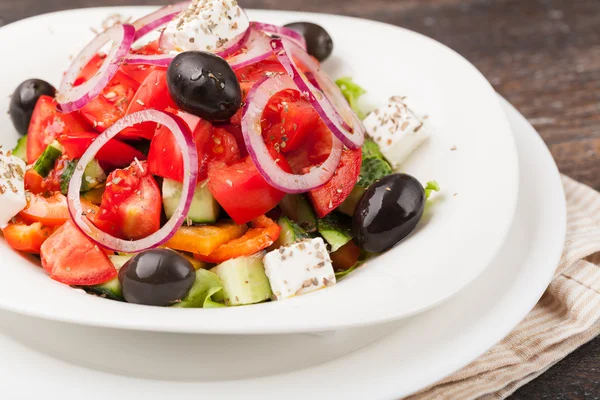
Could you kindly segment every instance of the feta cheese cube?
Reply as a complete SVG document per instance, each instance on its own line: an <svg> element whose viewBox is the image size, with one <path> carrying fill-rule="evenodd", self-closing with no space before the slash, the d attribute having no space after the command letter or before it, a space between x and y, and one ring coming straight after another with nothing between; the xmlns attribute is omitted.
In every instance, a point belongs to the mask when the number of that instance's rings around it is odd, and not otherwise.
<svg viewBox="0 0 600 400"><path fill-rule="evenodd" d="M245 13L238 4L236 0L194 0L187 9L169 23L165 29L163 39L168 45L177 51L206 51L215 52L227 47L227 43L245 32L250 23Z"/></svg>
<svg viewBox="0 0 600 400"><path fill-rule="evenodd" d="M25 196L24 183L24 174L26 169L26 165L24 161L16 157L4 152L0 149L0 228L4 228L12 218L18 214L27 204Z"/></svg>
<svg viewBox="0 0 600 400"><path fill-rule="evenodd" d="M314 291L326 287L334 285L336 281L332 263L324 242L322 238L304 240L268 253L263 260L265 271L276 299L284 299Z"/></svg>
<svg viewBox="0 0 600 400"><path fill-rule="evenodd" d="M392 165L393 168L397 168L407 159L409 155L421 145L430 135L422 120L411 111L406 104L403 97L395 96L391 97L387 105L374 111L367 116L363 122L365 128L367 133L379 146L383 154Z"/></svg>

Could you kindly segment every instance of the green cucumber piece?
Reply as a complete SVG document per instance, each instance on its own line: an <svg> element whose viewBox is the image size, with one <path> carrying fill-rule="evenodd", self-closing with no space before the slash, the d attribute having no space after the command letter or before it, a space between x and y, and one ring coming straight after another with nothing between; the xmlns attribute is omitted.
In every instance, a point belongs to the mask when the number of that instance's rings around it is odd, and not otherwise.
<svg viewBox="0 0 600 400"><path fill-rule="evenodd" d="M55 163L57 159L61 157L64 151L63 147L60 143L55 140L49 145L46 148L40 157L36 161L33 168L41 177L46 177L53 168Z"/></svg>
<svg viewBox="0 0 600 400"><path fill-rule="evenodd" d="M363 160L367 158L374 157L384 159L384 157L379 147L375 141L369 138L365 138L362 149L362 156Z"/></svg>
<svg viewBox="0 0 600 400"><path fill-rule="evenodd" d="M89 162L84 171L82 182L81 191L84 192L88 191L97 187L106 181L107 176L97 160L93 158L93 160Z"/></svg>
<svg viewBox="0 0 600 400"><path fill-rule="evenodd" d="M281 228L280 235L272 248L276 249L283 246L287 246L292 244L300 240L312 237L305 230L293 221L285 216L281 216L278 220L278 224Z"/></svg>
<svg viewBox="0 0 600 400"><path fill-rule="evenodd" d="M197 184L188 214L188 218L195 223L215 223L219 215L220 207L212 195L205 181ZM179 203L183 188L182 184L176 181L165 178L163 179L162 194L165 213L168 219L173 215Z"/></svg>
<svg viewBox="0 0 600 400"><path fill-rule="evenodd" d="M352 239L351 228L351 221L348 221L348 218L338 213L334 212L319 220L318 223L318 230L320 235L328 242L331 247L331 252L334 252L350 241Z"/></svg>
<svg viewBox="0 0 600 400"><path fill-rule="evenodd" d="M304 195L299 195L287 194L281 201L279 205L284 215L301 226L304 229L308 232L315 232L317 228L317 219L312 207Z"/></svg>
<svg viewBox="0 0 600 400"><path fill-rule="evenodd" d="M60 177L60 186L62 194L66 196L68 193L69 183L74 172L77 164L77 160L73 160L67 162Z"/></svg>
<svg viewBox="0 0 600 400"><path fill-rule="evenodd" d="M359 179L357 186L364 188L367 188L374 183L380 179L384 177L393 173L392 169L389 165L384 159L376 157L371 157L369 158L363 159L360 172Z"/></svg>
<svg viewBox="0 0 600 400"><path fill-rule="evenodd" d="M214 267L211 271L215 273L220 279L223 285L223 292L225 305L232 306L258 303L271 298L272 294L270 284L265 272L262 260L264 255L264 251L255 255L233 259L227 261Z"/></svg>
<svg viewBox="0 0 600 400"><path fill-rule="evenodd" d="M171 306L173 307L180 308L211 308L224 307L225 305L216 301L220 297L222 300L223 285L217 275L210 271L202 269L196 270L196 278L192 287L188 293L181 301Z"/></svg>
<svg viewBox="0 0 600 400"><path fill-rule="evenodd" d="M17 143L16 147L12 150L12 155L13 155L21 159L27 163L27 135L25 135L18 140Z"/></svg>
<svg viewBox="0 0 600 400"><path fill-rule="evenodd" d="M366 189L357 185L354 187L352 191L343 203L339 205L336 210L348 216L352 217L354 213L356 206L366 191Z"/></svg>
<svg viewBox="0 0 600 400"><path fill-rule="evenodd" d="M111 280L102 284L98 285L84 287L84 290L91 292L95 294L115 300L123 301L122 288L118 277L116 277ZM133 255L109 255L108 257L113 264L118 271L131 259Z"/></svg>

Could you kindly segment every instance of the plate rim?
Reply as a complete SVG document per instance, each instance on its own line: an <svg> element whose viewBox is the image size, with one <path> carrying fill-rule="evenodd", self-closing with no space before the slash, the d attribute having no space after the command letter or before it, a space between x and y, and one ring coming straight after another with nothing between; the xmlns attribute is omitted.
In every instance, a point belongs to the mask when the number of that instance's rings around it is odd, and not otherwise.
<svg viewBox="0 0 600 400"><path fill-rule="evenodd" d="M460 289L441 297L425 306L399 315L393 314L383 318L367 318L358 322L332 323L308 324L281 326L258 326L254 324L224 328L204 323L189 324L184 326L162 325L147 321L130 324L105 318L101 319L96 318L74 319L70 315L42 312L38 310L24 309L15 304L7 304L0 299L0 306L8 310L40 318L92 326L97 326L136 330L167 332L198 333L238 334L276 334L320 332L389 322L406 318L430 309L446 301L458 293L484 271L486 267L480 267L478 272L462 283ZM401 30L412 35L418 36L432 42L448 51L452 52L454 56L459 58L478 75L482 82L493 92L492 88L480 71L461 55L455 51L429 37L407 29L385 23L360 18L320 13L272 10L259 10L249 9L248 12L254 12L278 14L286 14L292 16L302 16L308 18L315 15L321 18L333 18L347 20L356 20ZM60 11L39 15L5 25L2 29L27 21L41 19L45 17L76 12L105 12L120 10L125 13L133 9L155 9L151 6L119 6L115 7L97 7ZM511 218L505 225L502 240L498 241L494 250L490 251L488 263L493 259L502 246L510 228L516 205L518 190L514 194L514 199L508 208ZM511 134L509 140L513 151L511 155L515 161L511 161L508 166L511 170L508 175L518 176L518 163L516 155L516 145ZM508 122L505 118L502 122L508 126ZM518 178L512 180L518 183Z"/></svg>

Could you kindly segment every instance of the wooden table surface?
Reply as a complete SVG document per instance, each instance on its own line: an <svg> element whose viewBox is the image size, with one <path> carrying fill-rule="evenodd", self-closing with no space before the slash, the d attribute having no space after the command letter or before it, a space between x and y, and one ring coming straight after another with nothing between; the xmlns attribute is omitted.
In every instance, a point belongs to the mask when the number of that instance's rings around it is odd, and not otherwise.
<svg viewBox="0 0 600 400"><path fill-rule="evenodd" d="M434 38L459 52L478 67L498 91L520 110L537 129L549 147L562 172L595 188L600 190L600 0L326 0L239 0L244 7L297 10L341 14L368 18L402 26ZM570 355L536 380L517 391L513 398L520 399L600 399L600 337ZM139 4L166 4L168 0L0 0L0 26L35 14L80 7Z"/></svg>

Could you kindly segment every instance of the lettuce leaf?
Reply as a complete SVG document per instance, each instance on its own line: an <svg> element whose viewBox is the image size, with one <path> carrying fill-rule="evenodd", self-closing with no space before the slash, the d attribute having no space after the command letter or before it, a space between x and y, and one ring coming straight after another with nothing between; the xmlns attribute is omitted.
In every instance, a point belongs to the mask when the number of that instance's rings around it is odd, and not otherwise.
<svg viewBox="0 0 600 400"><path fill-rule="evenodd" d="M344 77L336 80L335 82L348 102L351 107L357 115L361 120L365 118L365 113L358 107L357 102L360 97L366 93L364 89L355 83L353 81L351 77Z"/></svg>
<svg viewBox="0 0 600 400"><path fill-rule="evenodd" d="M171 307L184 308L210 308L225 307L225 305L218 302L222 298L223 288L222 284L218 276L212 272L204 269L200 269L196 271L196 279L189 293L183 298L181 302L175 304Z"/></svg>
<svg viewBox="0 0 600 400"><path fill-rule="evenodd" d="M433 191L439 192L440 191L440 187L437 181L433 180L428 182L427 183L424 189L425 189L425 193L426 199L428 199Z"/></svg>

